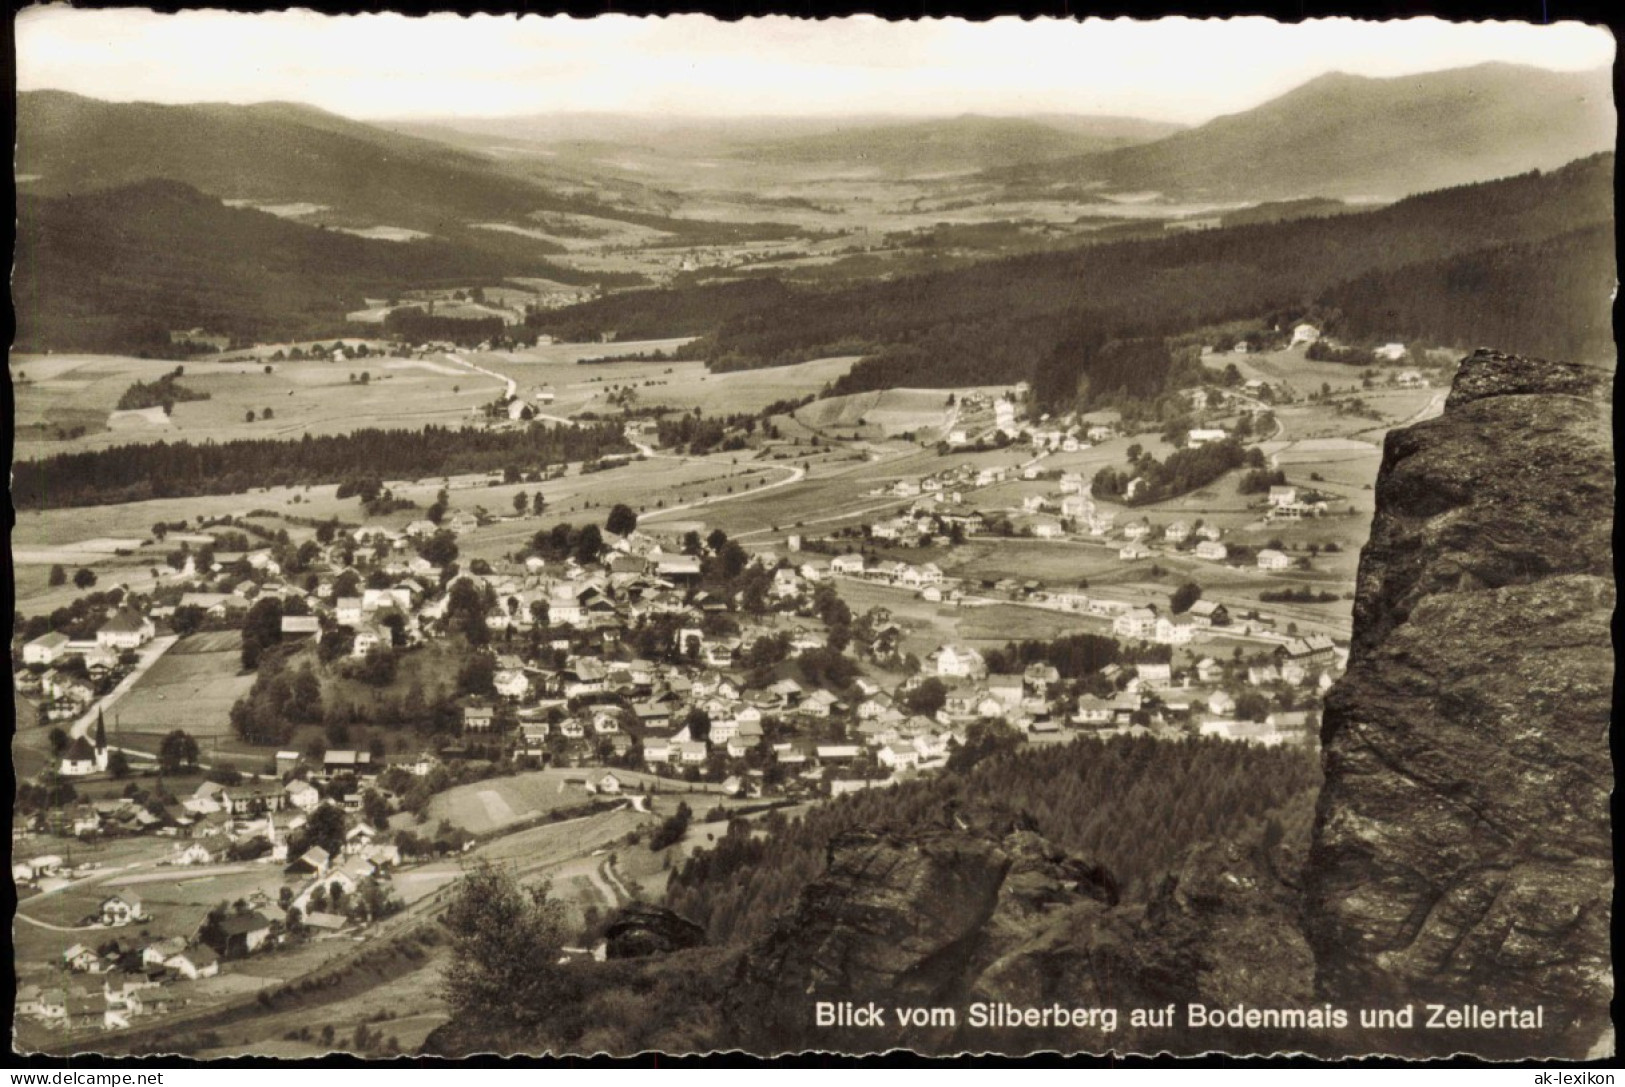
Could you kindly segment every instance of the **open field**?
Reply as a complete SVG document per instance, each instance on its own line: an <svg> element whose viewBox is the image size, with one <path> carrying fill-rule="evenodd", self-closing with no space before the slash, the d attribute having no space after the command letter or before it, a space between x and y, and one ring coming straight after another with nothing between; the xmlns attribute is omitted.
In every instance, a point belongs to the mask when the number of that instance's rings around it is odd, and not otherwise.
<svg viewBox="0 0 1625 1087"><path fill-rule="evenodd" d="M686 799L697 811L720 803L726 805L730 799L698 786L645 773L600 767L580 768L550 768L458 786L434 797L428 807L426 825L433 826L443 819L473 834L485 834L560 808L576 807L596 799L613 800L614 796L588 794L581 783L598 779L612 771L630 791L642 785L657 797L657 809L673 808L678 800ZM412 816L403 813L392 817L391 826L410 827L415 824ZM511 836L515 839L540 833L545 827Z"/></svg>
<svg viewBox="0 0 1625 1087"><path fill-rule="evenodd" d="M160 733L180 727L199 739L230 734L229 709L253 685L254 675L240 673L240 635L235 631L195 634L183 639L146 672L117 704L110 727L138 732Z"/></svg>
<svg viewBox="0 0 1625 1087"><path fill-rule="evenodd" d="M493 352L467 355L471 362L518 380L523 396L545 385L557 396L551 406L540 406L548 414L567 416L583 410L609 411L604 395L610 385L633 386L639 406L661 405L683 410L699 407L708 415L759 411L774 402L814 394L849 371L856 357L821 359L797 365L712 374L700 362L619 362L579 365L577 359L656 352L669 354L689 341L684 339L588 345L547 345L516 352Z"/></svg>
<svg viewBox="0 0 1625 1087"><path fill-rule="evenodd" d="M32 380L15 388L19 432L15 455L20 458L154 440L225 441L240 438L296 438L304 434L336 434L370 426L414 426L455 423L502 390L496 381L468 371L425 367L415 360L375 358L349 360L220 362L200 359L181 363L114 356L78 356L75 361L56 356L21 356L12 360L12 372L26 371ZM124 412L112 419L119 397L136 381L152 382L178 365L185 367L180 386L211 398L176 403L166 421L158 408L150 419ZM81 439L55 440L55 429L84 424L88 431ZM42 380L34 376L43 361L63 376ZM358 380L363 372L371 378L365 385ZM254 411L256 422L247 422L247 412Z"/></svg>
<svg viewBox="0 0 1625 1087"><path fill-rule="evenodd" d="M930 430L932 438L938 436L954 417L954 410L947 402L949 394L946 390L924 389L890 389L819 400L797 412L797 419L821 431L867 428L877 431L883 436Z"/></svg>

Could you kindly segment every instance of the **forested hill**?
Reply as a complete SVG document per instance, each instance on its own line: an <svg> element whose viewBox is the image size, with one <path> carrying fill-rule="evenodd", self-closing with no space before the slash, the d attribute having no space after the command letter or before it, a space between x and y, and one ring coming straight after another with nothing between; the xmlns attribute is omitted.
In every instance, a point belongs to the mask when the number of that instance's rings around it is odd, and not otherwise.
<svg viewBox="0 0 1625 1087"><path fill-rule="evenodd" d="M1097 183L1118 191L1154 191L1195 199L1287 199L1300 196L1391 197L1539 169L1549 169L1613 146L1616 121L1609 68L1567 73L1502 63L1385 78L1331 72L1252 109L1225 116L1161 140L1067 160L1010 167L995 176L1024 185Z"/></svg>
<svg viewBox="0 0 1625 1087"><path fill-rule="evenodd" d="M405 227L482 248L501 248L500 235L470 227L481 221L514 222L539 211L609 218L710 242L786 235L792 228L770 223L729 223L670 217L650 210L667 202L659 194L624 178L616 180L473 152L291 102L166 104L103 101L54 89L18 95L16 172L29 194L57 197L111 189L154 179L180 181L212 196L267 206L309 204L332 225ZM532 254L551 245L531 237L525 240Z"/></svg>
<svg viewBox="0 0 1625 1087"><path fill-rule="evenodd" d="M1117 738L992 755L962 773L952 770L898 786L859 792L813 808L801 819L768 818L765 836L754 833L752 824L736 820L712 849L696 851L670 879L665 904L706 927L713 943L745 942L763 935L782 912L793 906L805 885L824 871L827 845L834 835L850 828L916 830L945 820L948 806L1000 805L1032 818L1038 834L1113 873L1127 899L1140 897L1162 880L1180 853L1203 841L1227 838L1317 789L1320 775L1314 757L1294 748L1261 748L1209 739L1174 744L1148 738Z"/></svg>
<svg viewBox="0 0 1625 1087"><path fill-rule="evenodd" d="M394 243L311 227L246 208L231 208L183 183L157 180L60 199L21 195L13 291L17 312L17 347L22 350L54 349L131 351L168 342L168 329L199 327L244 337L300 338L345 332L344 313L363 307L363 296L437 284L460 285L512 275L533 275L579 283L582 277L537 257L511 255L440 240Z"/></svg>
<svg viewBox="0 0 1625 1087"><path fill-rule="evenodd" d="M763 304L717 321L697 348L715 370L781 365L833 354L866 354L839 386L841 392L900 386L950 386L1031 379L1043 371L1045 390L1064 401L1087 375L1085 355L1064 347L1083 338L1167 336L1218 322L1276 314L1292 317L1336 298L1351 326L1379 335L1408 334L1445 341L1480 320L1505 327L1506 301L1491 291L1461 288L1517 245L1540 264L1522 279L1518 326L1506 328L1509 350L1575 357L1611 350L1607 318L1613 275L1578 282L1573 274L1549 274L1559 257L1590 270L1612 262L1613 155L1598 155L1556 170L1421 194L1371 212L1248 226L1023 256L952 271L823 291L790 287L782 297L764 291ZM635 325L639 306L683 317L685 330L700 327L712 298L706 287L632 294L548 314L551 325L575 330ZM1452 261L1453 277L1414 272L1407 281L1426 295L1406 298L1406 328L1388 331L1385 295L1373 286L1405 268ZM1565 235L1575 235L1556 248L1543 244Z"/></svg>
<svg viewBox="0 0 1625 1087"><path fill-rule="evenodd" d="M345 214L431 231L447 220L522 215L543 205L548 194L538 186L500 172L490 160L292 103L169 105L107 102L59 91L38 91L18 96L17 172L31 178L26 191L53 197L113 188L151 179L182 181L214 196L281 204L308 202Z"/></svg>

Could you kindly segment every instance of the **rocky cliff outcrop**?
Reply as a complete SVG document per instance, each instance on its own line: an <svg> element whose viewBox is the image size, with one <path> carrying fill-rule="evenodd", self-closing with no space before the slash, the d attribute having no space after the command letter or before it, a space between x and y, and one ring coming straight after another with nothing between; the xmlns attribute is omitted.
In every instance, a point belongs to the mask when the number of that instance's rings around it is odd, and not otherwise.
<svg viewBox="0 0 1625 1087"><path fill-rule="evenodd" d="M1322 997L1354 1005L1436 1002L1454 1006L1545 1008L1541 1030L1421 1031L1375 1040L1421 1052L1464 1050L1495 1056L1586 1056L1608 1031L1611 978L1609 935L1613 864L1608 803L1613 780L1608 742L1613 664L1609 625L1615 601L1610 540L1614 499L1608 373L1481 351L1464 361L1441 416L1388 435L1377 489L1375 524L1360 563L1353 644L1347 673L1328 695L1322 728L1326 778L1306 878L1305 917Z"/></svg>
<svg viewBox="0 0 1625 1087"><path fill-rule="evenodd" d="M707 942L703 927L664 907L635 903L620 909L605 927L605 951L607 959L627 959L666 954L701 946Z"/></svg>
<svg viewBox="0 0 1625 1087"><path fill-rule="evenodd" d="M831 841L828 867L771 935L742 957L723 1018L740 1033L729 1041L758 1053L813 1049L861 1053L901 1047L924 1053L981 1052L1199 1052L1209 1047L1252 1052L1302 1047L1304 1039L1255 1031L1193 1035L1181 1028L1186 1002L1216 1007L1241 1001L1274 1007L1311 1001L1312 961L1298 924L1295 873L1304 852L1259 831L1237 842L1213 842L1189 853L1145 904L1120 905L1115 881L1105 869L1065 852L1024 826L998 828L967 814L971 826L890 833L852 832ZM1114 1024L1001 1026L971 1017L975 1007L1116 1009ZM885 1011L884 1023L817 1022L818 1004L860 1009L872 1001ZM955 1022L923 1025L898 1022L898 1007L953 1009ZM1182 1010L1174 1026L1129 1023L1129 1008L1165 1008L1172 1002Z"/></svg>

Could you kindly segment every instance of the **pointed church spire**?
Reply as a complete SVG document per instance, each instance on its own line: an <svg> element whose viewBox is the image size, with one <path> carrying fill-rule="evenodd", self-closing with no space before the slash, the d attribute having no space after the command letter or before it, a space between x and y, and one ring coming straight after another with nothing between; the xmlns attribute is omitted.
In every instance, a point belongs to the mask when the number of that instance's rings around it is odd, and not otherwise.
<svg viewBox="0 0 1625 1087"><path fill-rule="evenodd" d="M99 751L106 748L106 743L105 726L103 716L103 711L99 706L98 711L95 733L95 748Z"/></svg>

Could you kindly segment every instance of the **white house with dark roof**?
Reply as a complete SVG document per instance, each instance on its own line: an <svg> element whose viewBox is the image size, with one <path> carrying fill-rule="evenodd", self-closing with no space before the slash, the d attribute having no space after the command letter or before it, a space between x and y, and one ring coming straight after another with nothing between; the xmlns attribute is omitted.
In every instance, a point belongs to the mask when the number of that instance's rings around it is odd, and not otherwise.
<svg viewBox="0 0 1625 1087"><path fill-rule="evenodd" d="M51 631L25 644L23 648L23 664L52 665L64 656L70 640L67 635L55 631Z"/></svg>
<svg viewBox="0 0 1625 1087"><path fill-rule="evenodd" d="M96 639L98 645L108 649L127 650L138 648L155 637L155 627L151 620L126 609L118 612L98 629Z"/></svg>

